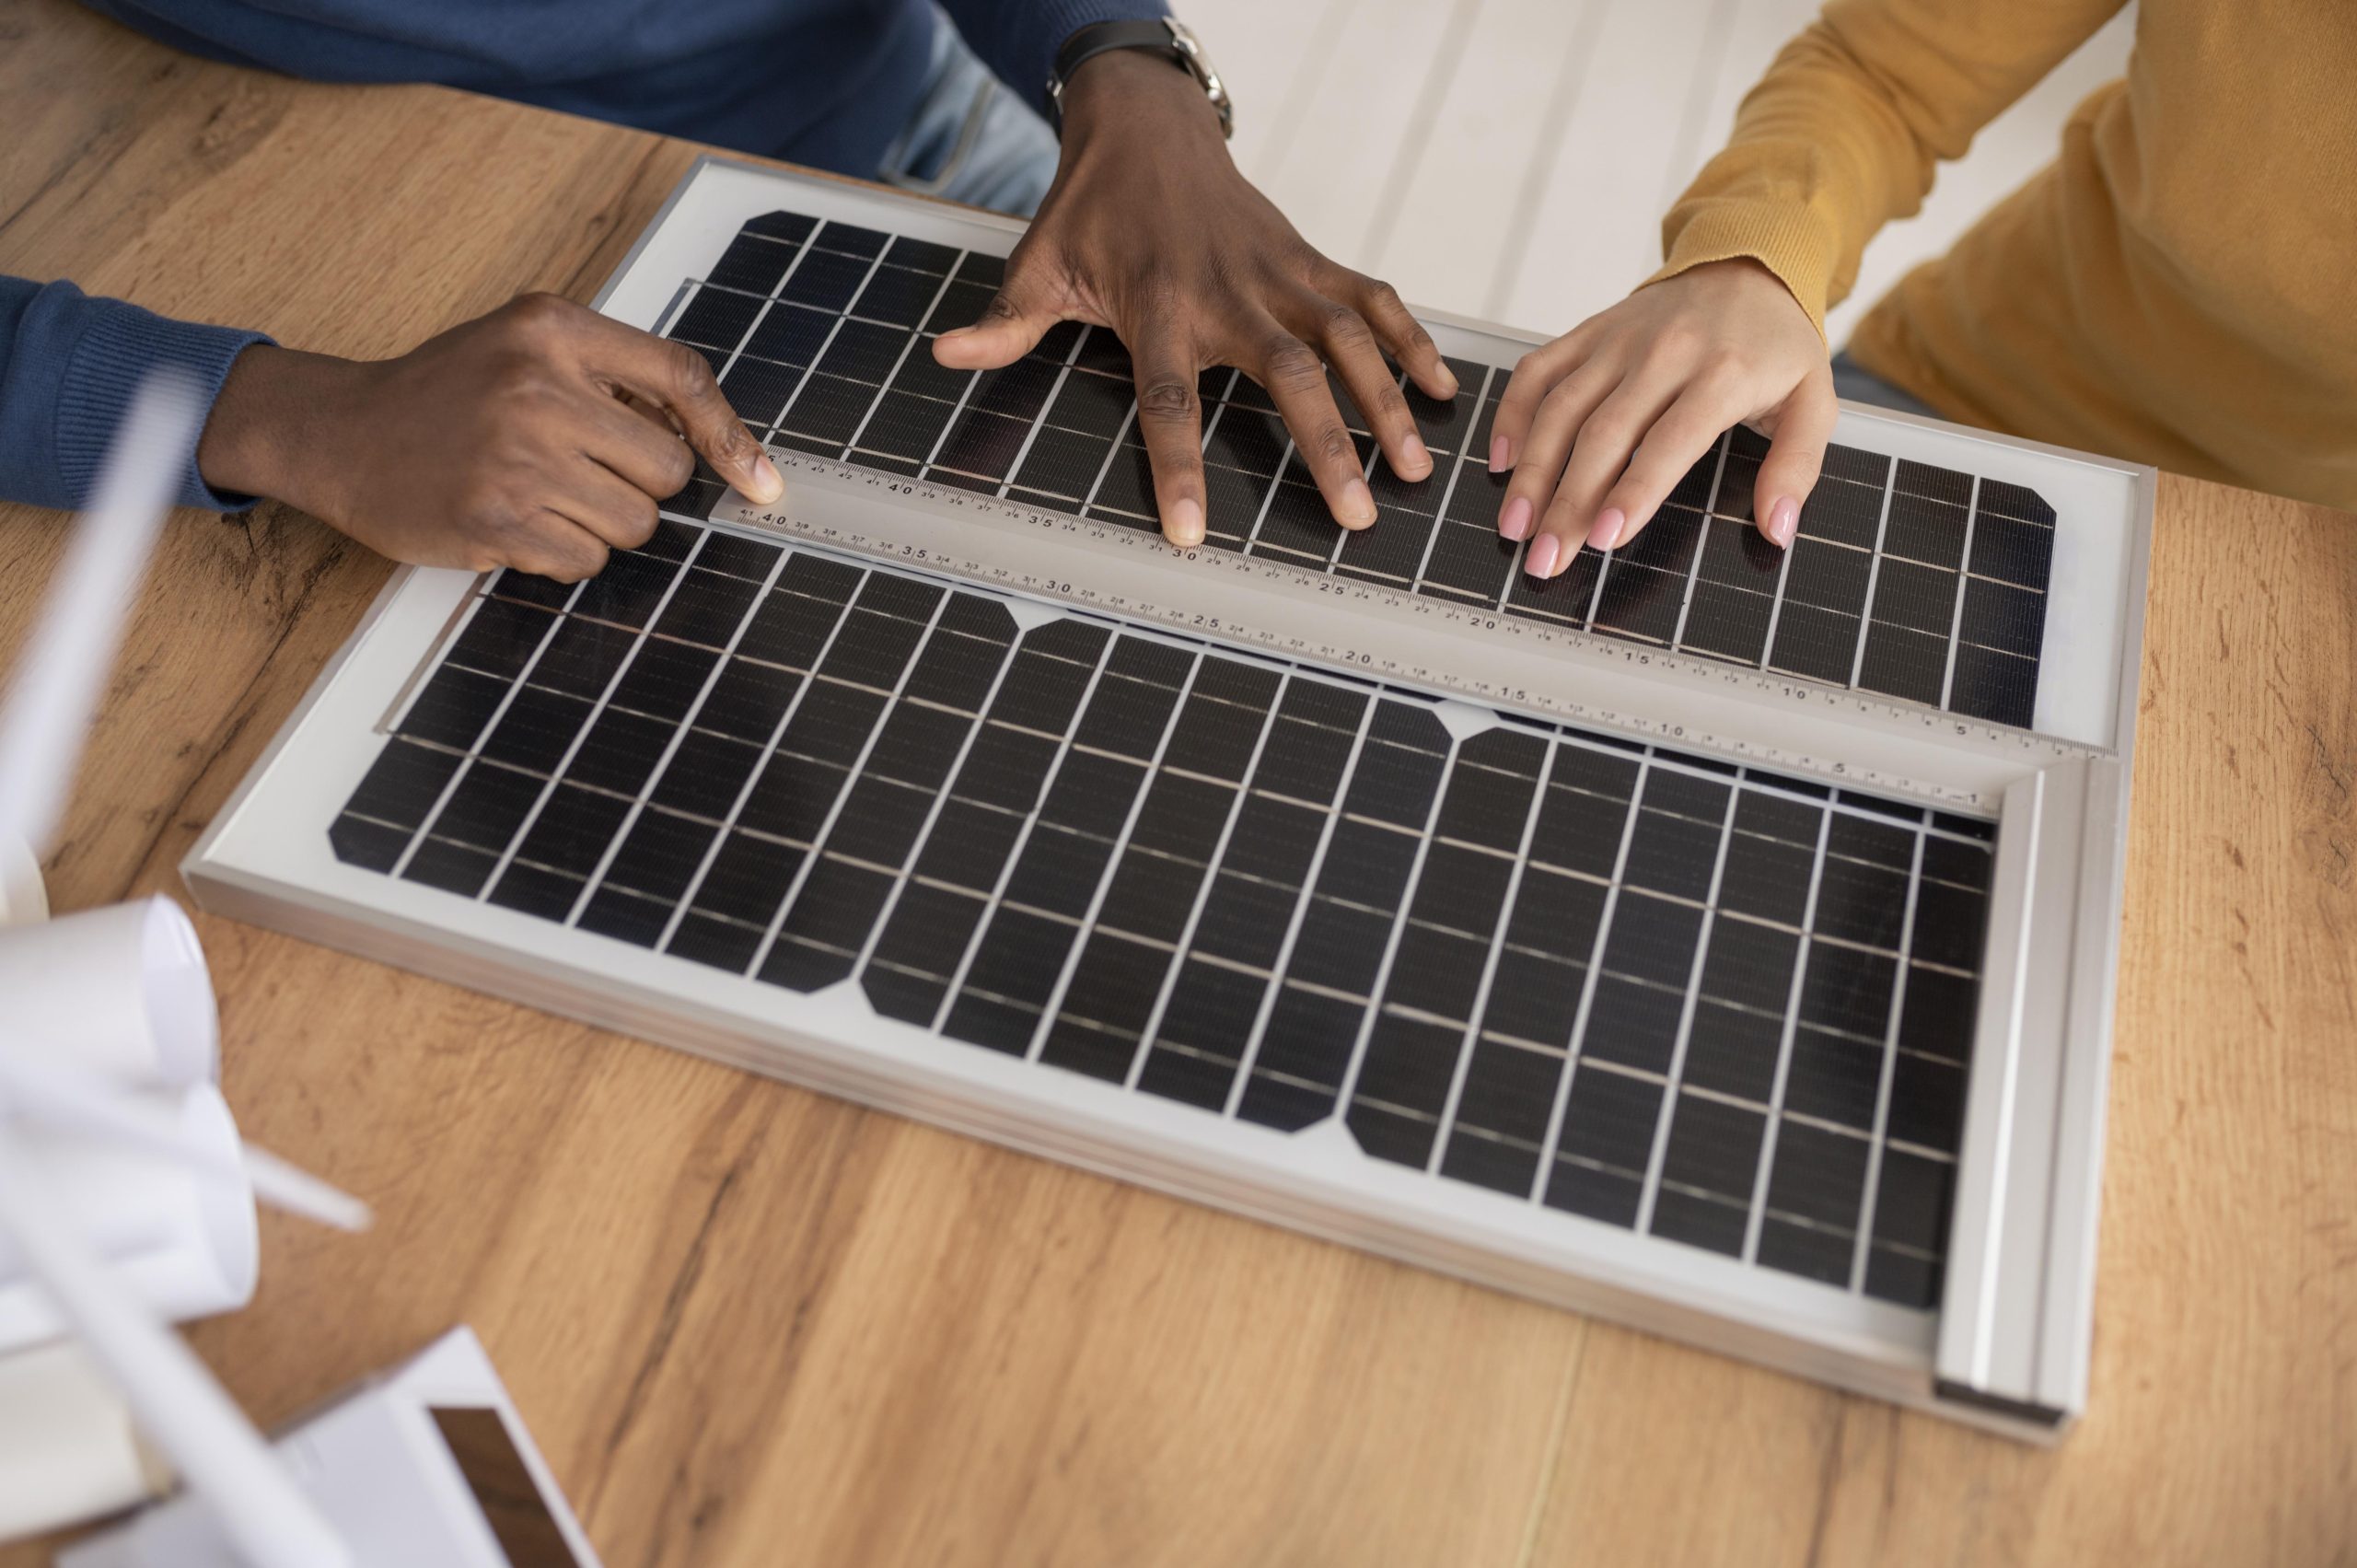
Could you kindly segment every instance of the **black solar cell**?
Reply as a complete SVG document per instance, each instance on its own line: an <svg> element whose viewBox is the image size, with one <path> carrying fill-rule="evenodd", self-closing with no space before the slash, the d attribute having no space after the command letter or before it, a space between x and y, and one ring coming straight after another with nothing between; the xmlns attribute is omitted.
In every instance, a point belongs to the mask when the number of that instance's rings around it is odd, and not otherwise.
<svg viewBox="0 0 2357 1568"><path fill-rule="evenodd" d="M1984 826L1574 731L1495 717L1460 736L1420 697L1071 615L1016 618L993 596L736 535L675 526L576 591L507 573L490 581L330 834L343 862L796 991L850 982L881 1016L1171 1101L1283 1130L1339 1115L1371 1157L1910 1304L1936 1291L1991 851ZM1375 532L1344 538L1286 468L1284 433L1247 377L1206 378L1214 527L1275 558L1534 615L2026 722L2033 702L2051 519L2034 495L1905 463L1837 448L1790 560L1741 526L1759 444L1747 433L1698 466L1655 528L1608 563L1587 551L1558 583L1532 586L1490 528L1498 489L1482 464L1499 375L1469 364L1456 405L1411 401L1436 451L1471 454L1421 488L1376 470L1389 501ZM1020 498L1143 520L1150 477L1113 439L1130 414L1125 359L1102 332L1061 328L1032 359L986 377L940 372L908 323L939 286L988 297L994 262L899 246L777 218L737 241L714 281L785 298L858 298L852 321L757 299L739 334L800 348L748 375L820 449L940 465Z"/></svg>

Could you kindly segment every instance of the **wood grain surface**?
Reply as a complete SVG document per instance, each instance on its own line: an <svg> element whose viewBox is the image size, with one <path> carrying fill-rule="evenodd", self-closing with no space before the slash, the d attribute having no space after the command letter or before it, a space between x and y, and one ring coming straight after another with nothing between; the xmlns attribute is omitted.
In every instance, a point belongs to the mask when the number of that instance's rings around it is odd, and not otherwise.
<svg viewBox="0 0 2357 1568"><path fill-rule="evenodd" d="M481 1333L609 1564L2350 1564L2357 1551L2357 520L2316 508L2175 479L2162 485L2141 716L2090 1415L2058 1451L2039 1451L1017 1156L214 918L199 921L224 1001L226 1090L249 1133L375 1202L378 1228L354 1239L265 1216L261 1290L250 1310L194 1327L192 1341L258 1418L274 1421L465 1320ZM0 267L348 355L386 354L530 287L589 296L695 155L690 145L434 89L317 87L181 57L58 0L0 0ZM387 565L299 514L267 505L241 524L179 515L130 633L50 877L62 910L180 887L174 868L385 579ZM56 514L0 507L0 659L28 625L62 535ZM0 1568L47 1560L31 1545L0 1550Z"/></svg>

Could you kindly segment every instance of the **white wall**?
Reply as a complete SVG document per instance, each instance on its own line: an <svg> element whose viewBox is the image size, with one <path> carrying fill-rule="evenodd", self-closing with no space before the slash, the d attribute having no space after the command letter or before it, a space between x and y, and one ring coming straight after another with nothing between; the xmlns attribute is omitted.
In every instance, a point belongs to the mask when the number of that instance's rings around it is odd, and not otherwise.
<svg viewBox="0 0 2357 1568"><path fill-rule="evenodd" d="M1411 302L1557 331L1618 298L1658 263L1660 213L1728 133L1739 100L1780 46L1815 13L1814 0L1177 0L1230 83L1239 104L1236 151L1242 168L1331 256L1392 281ZM1831 321L1837 343L1860 312L1912 264L1937 252L2051 156L2063 121L2084 94L2123 69L2133 14L2125 12L1980 137L1968 157L1945 169L1922 215L1887 230L1867 251L1856 296Z"/></svg>

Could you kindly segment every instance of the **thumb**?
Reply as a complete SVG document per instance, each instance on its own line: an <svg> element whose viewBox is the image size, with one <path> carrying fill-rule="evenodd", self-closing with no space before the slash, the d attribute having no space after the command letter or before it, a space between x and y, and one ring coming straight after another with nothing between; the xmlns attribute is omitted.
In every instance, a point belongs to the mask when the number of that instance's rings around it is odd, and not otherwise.
<svg viewBox="0 0 2357 1568"><path fill-rule="evenodd" d="M1014 363L1036 346L1044 335L1064 318L1059 307L1061 292L1048 285L1048 267L1027 253L1028 247L1021 247L1010 260L1003 285L974 324L946 331L935 340L934 352L937 362L948 368L983 370L998 368Z"/></svg>
<svg viewBox="0 0 2357 1568"><path fill-rule="evenodd" d="M1763 535L1780 547L1788 547L1796 536L1800 507L1815 488L1840 412L1829 366L1818 366L1794 390L1774 414L1771 448L1761 463L1755 489L1753 517Z"/></svg>

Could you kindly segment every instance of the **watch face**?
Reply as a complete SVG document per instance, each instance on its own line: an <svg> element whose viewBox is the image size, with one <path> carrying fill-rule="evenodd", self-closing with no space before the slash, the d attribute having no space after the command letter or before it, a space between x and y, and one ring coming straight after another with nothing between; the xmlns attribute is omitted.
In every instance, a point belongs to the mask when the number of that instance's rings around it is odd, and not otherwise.
<svg viewBox="0 0 2357 1568"><path fill-rule="evenodd" d="M1095 53L1112 49L1149 49L1160 53L1164 47L1148 29L1154 24L1102 23L1080 29L1065 41L1047 87L1052 122L1061 131L1063 91L1067 76ZM1218 114L1224 136L1233 137L1233 106L1227 88L1191 29L1173 17L1163 17L1159 26L1167 31L1168 52L1173 60L1196 80Z"/></svg>
<svg viewBox="0 0 2357 1568"><path fill-rule="evenodd" d="M1166 17L1165 21L1183 65L1194 75L1219 113L1224 134L1233 136L1233 102L1224 82L1192 29L1175 18Z"/></svg>

